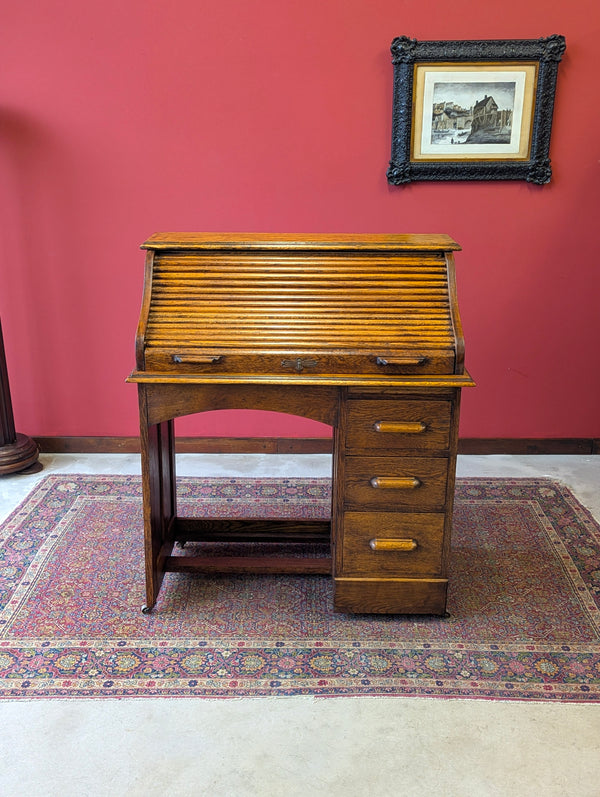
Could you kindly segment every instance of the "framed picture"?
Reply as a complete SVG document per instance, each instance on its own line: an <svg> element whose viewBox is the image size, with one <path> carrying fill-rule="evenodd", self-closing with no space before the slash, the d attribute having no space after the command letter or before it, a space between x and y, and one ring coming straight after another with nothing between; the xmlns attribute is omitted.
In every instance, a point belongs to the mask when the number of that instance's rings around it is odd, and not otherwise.
<svg viewBox="0 0 600 797"><path fill-rule="evenodd" d="M396 37L390 46L394 68L392 150L387 176L390 183L399 185L418 180L522 180L541 185L551 180L549 149L557 72L566 44L563 36L554 35L534 40L444 41L418 41L405 37Z"/></svg>

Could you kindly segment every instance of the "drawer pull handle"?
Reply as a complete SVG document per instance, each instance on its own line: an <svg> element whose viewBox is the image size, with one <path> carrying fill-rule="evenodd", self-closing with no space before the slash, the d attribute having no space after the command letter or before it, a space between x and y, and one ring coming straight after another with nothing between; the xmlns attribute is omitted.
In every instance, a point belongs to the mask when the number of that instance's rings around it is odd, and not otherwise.
<svg viewBox="0 0 600 797"><path fill-rule="evenodd" d="M427 362L428 357L421 355L417 355L413 356L391 357L384 357L378 356L376 359L376 364L382 366L404 366L421 365Z"/></svg>
<svg viewBox="0 0 600 797"><path fill-rule="evenodd" d="M294 359L285 359L281 361L281 366L285 368L292 368L298 372L298 373L302 372L305 368L316 368L318 360L314 359L307 359L298 358Z"/></svg>
<svg viewBox="0 0 600 797"><path fill-rule="evenodd" d="M173 355L172 361L178 364L184 363L191 364L216 364L222 360L222 356L218 355L208 355L204 356L194 355L179 354L177 355Z"/></svg>
<svg viewBox="0 0 600 797"><path fill-rule="evenodd" d="M415 477L403 477L399 478L387 477L374 477L370 479L370 483L373 488L382 489L415 489L421 486L421 481Z"/></svg>
<svg viewBox="0 0 600 797"><path fill-rule="evenodd" d="M378 421L373 424L373 427L376 432L396 434L418 434L424 432L427 428L425 423L421 422L404 422Z"/></svg>
<svg viewBox="0 0 600 797"><path fill-rule="evenodd" d="M418 546L417 541L409 538L405 539L399 538L374 538L369 541L370 548L374 551L414 551Z"/></svg>

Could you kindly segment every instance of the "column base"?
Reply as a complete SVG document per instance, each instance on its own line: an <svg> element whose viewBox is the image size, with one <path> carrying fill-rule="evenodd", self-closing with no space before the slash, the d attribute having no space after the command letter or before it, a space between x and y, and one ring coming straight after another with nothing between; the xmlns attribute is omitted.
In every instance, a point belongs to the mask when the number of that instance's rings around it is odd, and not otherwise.
<svg viewBox="0 0 600 797"><path fill-rule="evenodd" d="M22 434L16 434L16 442L0 446L0 476L25 471L36 472L42 469L42 465L38 462L39 452L37 444L30 438Z"/></svg>

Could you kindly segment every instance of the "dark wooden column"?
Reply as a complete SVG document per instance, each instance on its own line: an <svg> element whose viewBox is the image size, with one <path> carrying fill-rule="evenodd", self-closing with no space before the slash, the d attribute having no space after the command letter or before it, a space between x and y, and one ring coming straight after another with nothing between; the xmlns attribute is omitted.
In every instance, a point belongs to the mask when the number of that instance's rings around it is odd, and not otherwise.
<svg viewBox="0 0 600 797"><path fill-rule="evenodd" d="M33 440L25 435L16 433L15 428L3 340L1 322L0 324L0 476L25 470L34 467L41 469L38 459L39 452L37 446Z"/></svg>

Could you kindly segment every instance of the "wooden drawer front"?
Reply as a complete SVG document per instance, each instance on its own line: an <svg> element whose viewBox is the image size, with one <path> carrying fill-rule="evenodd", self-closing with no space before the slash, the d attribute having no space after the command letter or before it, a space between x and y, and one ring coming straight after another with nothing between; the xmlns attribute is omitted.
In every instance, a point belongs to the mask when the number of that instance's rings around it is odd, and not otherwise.
<svg viewBox="0 0 600 797"><path fill-rule="evenodd" d="M216 345L209 349L192 349L183 342L180 347L162 347L150 342L145 351L145 369L154 372L180 374L267 374L280 376L343 375L369 375L386 376L436 374L452 374L454 367L454 353L445 351L420 351L410 352L393 360L380 357L375 353L359 353L348 351L304 350L281 350L278 354L266 349L247 351Z"/></svg>
<svg viewBox="0 0 600 797"><path fill-rule="evenodd" d="M351 509L373 508L412 509L443 508L445 502L448 461L444 458L392 457L368 457L348 456L346 460L344 487L344 503L346 508Z"/></svg>
<svg viewBox="0 0 600 797"><path fill-rule="evenodd" d="M334 609L337 612L396 614L425 614L444 615L446 610L447 590L447 579L423 578L419 579L403 578L386 578L378 579L353 577L335 579Z"/></svg>
<svg viewBox="0 0 600 797"><path fill-rule="evenodd" d="M348 404L348 423L346 437L347 449L390 450L417 449L430 450L446 450L449 444L451 401L431 401L351 400Z"/></svg>
<svg viewBox="0 0 600 797"><path fill-rule="evenodd" d="M439 576L441 572L444 523L444 515L424 513L418 514L380 512L376 513L347 512L344 516L342 549L343 553L343 563L342 576L387 577Z"/></svg>

